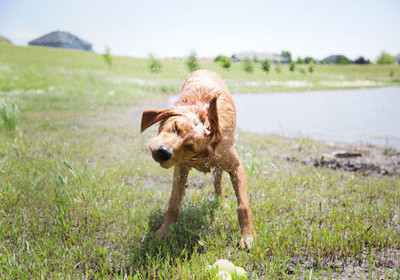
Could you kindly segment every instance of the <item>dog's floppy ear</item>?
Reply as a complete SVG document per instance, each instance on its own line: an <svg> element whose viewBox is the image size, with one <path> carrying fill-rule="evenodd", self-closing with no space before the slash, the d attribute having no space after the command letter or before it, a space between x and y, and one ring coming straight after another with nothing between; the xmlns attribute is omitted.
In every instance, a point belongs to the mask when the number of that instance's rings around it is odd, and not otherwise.
<svg viewBox="0 0 400 280"><path fill-rule="evenodd" d="M180 115L180 114L175 112L170 109L166 109L168 110L150 110L144 111L142 115L141 126L141 132L142 132L149 127L154 124L166 118L173 116Z"/></svg>
<svg viewBox="0 0 400 280"><path fill-rule="evenodd" d="M214 137L214 139L211 145L214 149L215 148L222 138L218 119L217 102L217 97L214 97L210 102L210 104L208 110L208 119L210 123L210 128L211 132Z"/></svg>

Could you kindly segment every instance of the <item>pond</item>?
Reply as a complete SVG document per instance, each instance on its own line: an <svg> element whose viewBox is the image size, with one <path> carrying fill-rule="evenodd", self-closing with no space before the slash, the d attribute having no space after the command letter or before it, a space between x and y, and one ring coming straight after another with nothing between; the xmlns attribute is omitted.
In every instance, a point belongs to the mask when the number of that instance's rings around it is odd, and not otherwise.
<svg viewBox="0 0 400 280"><path fill-rule="evenodd" d="M237 111L237 126L240 130L250 132L316 139L333 142L358 143L362 142L382 146L390 146L399 150L400 146L400 87L391 87L389 88L322 91L280 93L250 94L235 94L234 98Z"/></svg>

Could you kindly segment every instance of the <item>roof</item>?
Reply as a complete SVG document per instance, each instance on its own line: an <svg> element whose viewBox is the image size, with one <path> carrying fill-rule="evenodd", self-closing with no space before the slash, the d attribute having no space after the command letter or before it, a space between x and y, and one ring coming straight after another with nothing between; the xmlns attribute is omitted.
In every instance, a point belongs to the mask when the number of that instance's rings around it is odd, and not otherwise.
<svg viewBox="0 0 400 280"><path fill-rule="evenodd" d="M78 37L67 32L59 31L55 31L36 39L29 42L29 45L41 45L59 43L67 44L71 44L74 42L79 42L81 45L92 48L92 44L89 43L79 38Z"/></svg>

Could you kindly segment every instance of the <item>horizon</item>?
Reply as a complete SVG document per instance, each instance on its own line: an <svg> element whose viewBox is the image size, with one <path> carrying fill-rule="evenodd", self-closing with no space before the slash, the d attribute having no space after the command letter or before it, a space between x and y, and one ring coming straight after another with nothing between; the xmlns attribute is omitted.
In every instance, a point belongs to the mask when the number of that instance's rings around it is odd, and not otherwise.
<svg viewBox="0 0 400 280"><path fill-rule="evenodd" d="M273 1L206 1L199 5L192 1L150 1L146 2L117 0L111 7L106 1L82 1L74 0L67 3L55 3L50 0L44 0L32 2L25 0L20 1L2 0L0 4L0 35L6 37L15 45L26 46L28 42L54 31L63 31L68 32L93 45L93 52L104 53L106 45L110 48L112 55L136 57L147 57L151 54L158 58L187 57L191 52L195 52L199 58L211 58L220 55L231 56L235 53L252 52L279 54L283 51L290 51L293 60L309 56L321 60L331 55L343 55L353 60L361 56L374 62L382 50L396 57L400 52L400 39L395 30L400 24L400 2L395 0L373 1L351 1L340 0L333 3L321 3L311 0L302 1L286 0L277 3Z"/></svg>

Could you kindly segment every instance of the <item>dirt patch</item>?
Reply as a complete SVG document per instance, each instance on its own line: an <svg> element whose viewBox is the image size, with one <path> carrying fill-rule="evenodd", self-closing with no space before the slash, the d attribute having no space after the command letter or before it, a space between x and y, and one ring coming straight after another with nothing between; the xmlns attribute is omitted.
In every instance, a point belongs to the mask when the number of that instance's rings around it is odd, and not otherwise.
<svg viewBox="0 0 400 280"><path fill-rule="evenodd" d="M285 160L289 162L299 162L308 166L313 166L317 168L329 168L333 170L342 170L350 172L359 172L365 175L377 174L384 175L400 175L400 153L391 147L381 147L363 144L328 144L326 143L313 141L312 148L306 148L299 146L294 146L292 149L292 153L289 157L287 153L285 156Z"/></svg>
<svg viewBox="0 0 400 280"><path fill-rule="evenodd" d="M398 279L400 266L400 250L394 249L390 249L381 252L375 257L375 262L371 263L367 260L371 252L365 251L363 253L360 257L346 261L331 258L323 259L318 261L309 259L293 258L286 266L286 273L290 275L294 274L296 272L300 272L304 277L299 279L310 279L315 277L311 274L313 270L319 270L323 269L326 273L318 276L318 279L394 279ZM329 274L329 278L325 277Z"/></svg>
<svg viewBox="0 0 400 280"><path fill-rule="evenodd" d="M388 171L384 169L382 170L379 166L372 163L367 163L361 162L357 163L349 161L345 162L341 162L336 160L327 160L323 157L320 158L322 159L318 159L314 160L314 167L326 167L334 170L338 169L342 169L346 171L349 171L353 172L357 171L368 172L374 172L379 173L383 175L388 175L389 173Z"/></svg>

